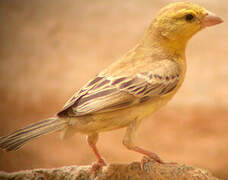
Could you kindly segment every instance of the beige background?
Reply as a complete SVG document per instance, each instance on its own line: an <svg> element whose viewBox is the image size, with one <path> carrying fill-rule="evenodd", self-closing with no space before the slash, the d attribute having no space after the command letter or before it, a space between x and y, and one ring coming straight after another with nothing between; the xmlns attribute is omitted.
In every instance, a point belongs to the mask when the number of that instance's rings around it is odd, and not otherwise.
<svg viewBox="0 0 228 180"><path fill-rule="evenodd" d="M158 10L171 1L149 0L108 0L68 0L64 1L58 0L16 0L12 1L0 0L0 7L0 136L22 127L27 124L49 117L59 111L68 98L88 80L119 57L136 44ZM159 154L164 160L195 165L209 169L219 177L228 178L228 91L227 32L228 4L226 0L215 1L211 0L194 0L225 19L225 23L202 31L193 38L189 43L187 50L188 65L187 78L179 92L169 105L149 118L142 126L139 131L137 140L138 144ZM55 133L38 139L26 145L20 151L7 153L0 150L0 170L11 171L34 168L48 168L75 164L80 165L90 164L95 158L85 141L85 137L78 135L71 139L64 141L59 140L59 134ZM127 151L121 142L124 129L102 134L97 145L107 162L124 163L142 159L140 154Z"/></svg>

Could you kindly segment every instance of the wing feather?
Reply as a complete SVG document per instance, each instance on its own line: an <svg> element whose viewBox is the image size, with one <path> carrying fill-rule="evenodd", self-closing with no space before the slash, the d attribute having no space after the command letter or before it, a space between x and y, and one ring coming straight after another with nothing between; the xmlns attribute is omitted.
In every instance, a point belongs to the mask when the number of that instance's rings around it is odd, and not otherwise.
<svg viewBox="0 0 228 180"><path fill-rule="evenodd" d="M142 72L138 73L133 76L114 77L106 76L107 75L97 76L96 78L89 82L77 93L67 102L63 109L58 115L79 116L95 113L108 112L129 107L138 103L142 103L151 99L156 96L162 96L172 91L177 85L179 81L179 70L178 66L174 61L168 60L158 61L153 63L153 66L151 66L151 70L147 72Z"/></svg>

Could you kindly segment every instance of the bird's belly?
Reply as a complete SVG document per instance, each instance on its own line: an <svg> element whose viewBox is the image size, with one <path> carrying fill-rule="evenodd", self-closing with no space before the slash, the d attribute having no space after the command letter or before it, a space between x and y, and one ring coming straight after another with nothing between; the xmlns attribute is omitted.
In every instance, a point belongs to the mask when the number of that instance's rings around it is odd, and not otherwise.
<svg viewBox="0 0 228 180"><path fill-rule="evenodd" d="M170 98L166 97L166 98L157 97L152 100L151 101L136 105L129 108L124 109L111 112L108 112L90 115L80 117L76 117L78 118L72 121L78 121L73 123L75 124L77 130L76 131L86 134L96 133L113 130L121 128L128 126L131 122L132 121L136 119L136 118L141 119L145 118L165 104L167 103L167 102Z"/></svg>

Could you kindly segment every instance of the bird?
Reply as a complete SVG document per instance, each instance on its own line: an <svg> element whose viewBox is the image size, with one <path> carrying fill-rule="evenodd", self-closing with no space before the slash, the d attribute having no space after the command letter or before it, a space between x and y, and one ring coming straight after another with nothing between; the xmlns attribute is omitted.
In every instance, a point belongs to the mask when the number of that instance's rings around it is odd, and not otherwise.
<svg viewBox="0 0 228 180"><path fill-rule="evenodd" d="M97 165L105 166L106 162L100 154L96 146L98 139L100 133L123 128L127 128L122 143L128 149L140 153L159 163L165 163L157 154L136 145L135 140L138 128L143 121L151 114L159 109L172 99L181 86L184 80L186 72L186 59L185 50L188 42L194 34L207 27L222 23L222 19L200 5L189 2L176 2L167 5L159 11L143 35L136 46L89 81L66 102L62 109L52 117L46 119L27 126L0 138L0 148L7 151L17 150L27 142L37 137L54 132L61 131L61 138L65 138L70 137L77 133L86 135L88 143L97 158Z"/></svg>

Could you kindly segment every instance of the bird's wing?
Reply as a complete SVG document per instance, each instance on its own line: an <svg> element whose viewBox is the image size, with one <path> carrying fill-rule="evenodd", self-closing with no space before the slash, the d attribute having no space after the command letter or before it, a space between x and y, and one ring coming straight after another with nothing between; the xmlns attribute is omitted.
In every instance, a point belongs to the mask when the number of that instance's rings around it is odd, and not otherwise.
<svg viewBox="0 0 228 180"><path fill-rule="evenodd" d="M154 97L158 96L162 96L170 92L177 86L179 79L179 70L178 66L174 61L168 60L154 62L151 66L151 70L147 72L141 72L132 76L123 76L113 77L102 75L104 76L98 76L87 84L75 95L67 102L63 108L64 109L57 114L59 115L76 116L80 116L95 113L108 112L129 107L133 105L147 101Z"/></svg>

